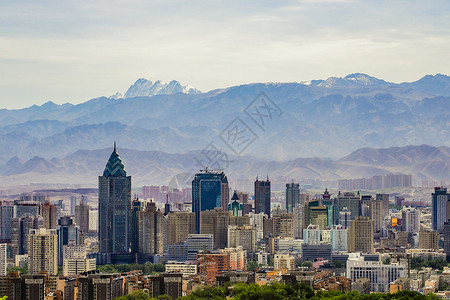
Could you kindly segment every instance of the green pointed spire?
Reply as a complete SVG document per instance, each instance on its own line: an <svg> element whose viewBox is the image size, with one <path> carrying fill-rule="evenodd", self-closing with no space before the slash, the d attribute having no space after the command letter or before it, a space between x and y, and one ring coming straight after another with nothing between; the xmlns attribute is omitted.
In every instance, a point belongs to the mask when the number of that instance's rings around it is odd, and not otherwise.
<svg viewBox="0 0 450 300"><path fill-rule="evenodd" d="M126 176L126 172L124 168L124 166L116 150L116 144L114 141L114 149L106 165L105 169L103 173L103 176L108 177L119 177L123 176L124 177Z"/></svg>

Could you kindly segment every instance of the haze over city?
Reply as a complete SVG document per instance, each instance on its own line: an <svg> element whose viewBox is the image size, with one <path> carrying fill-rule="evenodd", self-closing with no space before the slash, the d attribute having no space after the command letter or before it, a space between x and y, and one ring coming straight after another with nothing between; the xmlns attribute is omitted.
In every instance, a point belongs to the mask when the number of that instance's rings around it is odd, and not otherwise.
<svg viewBox="0 0 450 300"><path fill-rule="evenodd" d="M312 299L450 299L450 31L450 2L329 0L269 1L63 1L47 0L38 2L12 1L0 2L0 220L0 300L83 300Z"/></svg>

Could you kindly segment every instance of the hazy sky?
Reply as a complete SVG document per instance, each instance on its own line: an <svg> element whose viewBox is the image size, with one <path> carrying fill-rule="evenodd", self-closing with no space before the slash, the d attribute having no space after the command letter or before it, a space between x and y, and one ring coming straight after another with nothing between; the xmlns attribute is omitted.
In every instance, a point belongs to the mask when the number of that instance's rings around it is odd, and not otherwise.
<svg viewBox="0 0 450 300"><path fill-rule="evenodd" d="M169 1L54 0L24 1L0 1L0 108L19 108L48 101L79 103L98 96L108 96L118 92L123 93L139 77L169 81L174 79L204 91L234 85L255 82L281 82L310 80L361 72L393 82L414 81L426 74L444 73L450 75L450 1L337 1L328 0L290 1L217 1L213 0Z"/></svg>

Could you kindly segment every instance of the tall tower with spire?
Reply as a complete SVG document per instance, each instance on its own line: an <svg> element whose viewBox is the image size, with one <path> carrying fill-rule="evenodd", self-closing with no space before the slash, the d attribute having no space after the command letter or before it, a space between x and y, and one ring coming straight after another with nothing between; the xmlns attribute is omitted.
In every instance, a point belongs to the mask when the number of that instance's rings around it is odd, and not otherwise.
<svg viewBox="0 0 450 300"><path fill-rule="evenodd" d="M114 149L107 163L102 176L99 176L99 187L98 192L99 203L98 207L99 213L99 234L100 252L105 253L120 253L129 252L130 242L129 237L131 202L131 176L127 176L124 166L117 152L115 141L114 144Z"/></svg>

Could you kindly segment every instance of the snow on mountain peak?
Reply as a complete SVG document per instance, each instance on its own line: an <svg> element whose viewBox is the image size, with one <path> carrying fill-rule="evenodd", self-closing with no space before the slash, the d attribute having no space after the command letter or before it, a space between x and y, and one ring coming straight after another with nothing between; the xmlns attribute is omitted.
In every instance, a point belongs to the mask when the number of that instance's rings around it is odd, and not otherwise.
<svg viewBox="0 0 450 300"><path fill-rule="evenodd" d="M167 83L160 80L153 82L144 78L140 78L132 85L131 85L124 95L124 98L129 98L141 96L166 95L178 93L193 94L198 94L202 92L191 86L187 85L181 85L179 81L173 80L171 82Z"/></svg>

